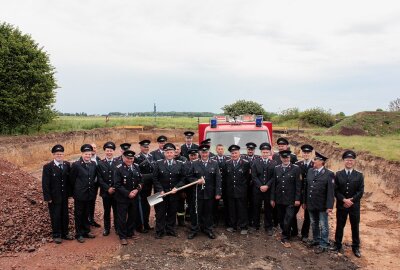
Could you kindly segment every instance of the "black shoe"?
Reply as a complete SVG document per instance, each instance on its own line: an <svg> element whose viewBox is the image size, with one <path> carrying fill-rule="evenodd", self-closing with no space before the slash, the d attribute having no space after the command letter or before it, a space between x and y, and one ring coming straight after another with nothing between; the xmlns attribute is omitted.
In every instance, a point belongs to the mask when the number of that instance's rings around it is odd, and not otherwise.
<svg viewBox="0 0 400 270"><path fill-rule="evenodd" d="M82 236L85 238L87 238L91 239L95 238L95 235L91 234L92 233L88 233Z"/></svg>
<svg viewBox="0 0 400 270"><path fill-rule="evenodd" d="M189 239L193 239L197 234L196 232L190 232L187 238Z"/></svg>
<svg viewBox="0 0 400 270"><path fill-rule="evenodd" d="M109 229L105 229L103 232L103 236L108 236L110 234L110 230Z"/></svg>
<svg viewBox="0 0 400 270"><path fill-rule="evenodd" d="M54 239L53 237L54 243L59 244L63 243L62 242L62 239L59 237L55 237Z"/></svg>
<svg viewBox="0 0 400 270"><path fill-rule="evenodd" d="M68 234L63 236L62 235L62 239L67 240L74 240L75 239L72 235Z"/></svg>
<svg viewBox="0 0 400 270"><path fill-rule="evenodd" d="M273 230L271 229L266 229L267 235L269 236L273 236Z"/></svg>
<svg viewBox="0 0 400 270"><path fill-rule="evenodd" d="M90 226L97 227L95 228L100 228L101 226L101 225L94 221L92 221L91 223L90 221Z"/></svg>
<svg viewBox="0 0 400 270"><path fill-rule="evenodd" d="M153 226L152 228L149 224L145 224L147 225L144 225L144 229L146 229L148 231L153 230Z"/></svg>
<svg viewBox="0 0 400 270"><path fill-rule="evenodd" d="M329 250L335 252L337 252L343 254L344 252L342 247L340 245L340 247L336 245L335 245L331 247L330 246Z"/></svg>
<svg viewBox="0 0 400 270"><path fill-rule="evenodd" d="M170 236L177 237L177 236L176 232L172 231L170 231L166 233L169 237Z"/></svg>
<svg viewBox="0 0 400 270"><path fill-rule="evenodd" d="M307 244L308 242L308 237L304 236L302 236L301 239L302 242Z"/></svg>
<svg viewBox="0 0 400 270"><path fill-rule="evenodd" d="M319 245L319 243L317 242L310 241L312 242L308 242L307 245L308 248L311 248Z"/></svg>
<svg viewBox="0 0 400 270"><path fill-rule="evenodd" d="M214 233L212 232L208 232L207 234L208 238L213 239L217 238L216 237Z"/></svg>
<svg viewBox="0 0 400 270"><path fill-rule="evenodd" d="M140 227L136 230L140 233L148 233L148 230L143 227Z"/></svg>
<svg viewBox="0 0 400 270"><path fill-rule="evenodd" d="M320 247L318 247L314 250L315 254L320 254L325 252L328 251L328 248Z"/></svg>
<svg viewBox="0 0 400 270"><path fill-rule="evenodd" d="M85 241L84 237L83 236L79 236L75 239L80 243L84 243Z"/></svg>
<svg viewBox="0 0 400 270"><path fill-rule="evenodd" d="M156 233L155 236L156 239L162 239L164 235L164 233Z"/></svg>
<svg viewBox="0 0 400 270"><path fill-rule="evenodd" d="M353 249L353 251L354 255L358 258L362 257L361 256L360 250L357 248L358 249Z"/></svg>

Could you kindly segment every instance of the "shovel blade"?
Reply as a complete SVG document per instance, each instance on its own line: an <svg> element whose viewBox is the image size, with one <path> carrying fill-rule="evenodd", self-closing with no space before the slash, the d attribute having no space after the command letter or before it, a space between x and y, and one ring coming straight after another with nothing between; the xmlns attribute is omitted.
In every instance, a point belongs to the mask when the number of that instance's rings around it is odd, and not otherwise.
<svg viewBox="0 0 400 270"><path fill-rule="evenodd" d="M148 197L147 198L148 202L150 206L154 206L154 205L159 203L163 201L163 198L160 192L156 193Z"/></svg>

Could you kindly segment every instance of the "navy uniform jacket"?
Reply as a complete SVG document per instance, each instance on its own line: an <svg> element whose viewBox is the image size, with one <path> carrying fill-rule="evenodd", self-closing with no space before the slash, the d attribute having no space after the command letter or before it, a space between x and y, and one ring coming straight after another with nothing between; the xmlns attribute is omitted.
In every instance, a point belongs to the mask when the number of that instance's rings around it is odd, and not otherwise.
<svg viewBox="0 0 400 270"><path fill-rule="evenodd" d="M305 185L307 177L308 170L314 166L314 163L311 159L308 165L305 164L304 160L303 160L301 161L296 162L296 166L297 165L300 167L301 171L302 189L302 200L304 199L305 193L304 195L305 189Z"/></svg>
<svg viewBox="0 0 400 270"><path fill-rule="evenodd" d="M255 160L252 165L252 178L254 185L254 189L258 190L260 192L260 187L266 185L270 188L271 188L273 180L274 169L276 165L276 163L274 160L268 159L267 164L264 163L262 158L258 158L260 159Z"/></svg>
<svg viewBox="0 0 400 270"><path fill-rule="evenodd" d="M115 187L114 174L115 168L117 164L120 164L114 159L112 160L112 164L110 165L106 158L102 160L100 160L97 164L97 175L98 183L100 187L100 196L103 197L110 197L114 196L108 193L108 189L111 187Z"/></svg>
<svg viewBox="0 0 400 270"><path fill-rule="evenodd" d="M250 174L250 164L247 160L240 158L236 167L235 167L232 159L226 162L223 172L226 179L226 185L227 193L230 198L243 198L247 197L247 193L248 187L250 180L251 175Z"/></svg>
<svg viewBox="0 0 400 270"><path fill-rule="evenodd" d="M164 152L159 149L155 150L150 153L153 157L153 160L156 161L160 160L165 159Z"/></svg>
<svg viewBox="0 0 400 270"><path fill-rule="evenodd" d="M142 174L143 178L144 185L149 186L150 186L151 189L152 181L152 174L154 170L154 160L152 155L148 153L147 158L143 153L139 153L139 154L135 156L135 161L139 166L140 173Z"/></svg>
<svg viewBox="0 0 400 270"><path fill-rule="evenodd" d="M96 182L97 171L96 166L96 162L92 161L85 163L81 157L80 159L72 164L71 169L70 177L70 181L73 191L73 196L75 200L84 201L94 200L97 195L97 188L98 186Z"/></svg>
<svg viewBox="0 0 400 270"><path fill-rule="evenodd" d="M63 171L55 164L53 160L43 166L42 183L43 194L45 202L50 200L54 203L61 203L62 200L66 199L70 196L71 192L71 187L70 187L68 179L70 171L70 163L64 160L62 163Z"/></svg>
<svg viewBox="0 0 400 270"><path fill-rule="evenodd" d="M183 162L172 159L172 165L168 166L167 160L165 159L163 160L158 160L155 164L154 172L153 173L153 177L154 193L160 192L162 191L166 192L171 191L174 187L178 188L184 185L186 180L186 175L187 167ZM167 195L172 199L177 200L178 198L177 194Z"/></svg>
<svg viewBox="0 0 400 270"><path fill-rule="evenodd" d="M190 148L185 144L181 145L181 152L180 154L188 159L189 159L189 157L188 150L191 149L198 149L199 146L196 144L192 143L190 146Z"/></svg>
<svg viewBox="0 0 400 270"><path fill-rule="evenodd" d="M315 174L314 169L309 169L307 176L307 180L305 184L305 192L304 201L303 201L306 205L308 210L315 211L326 211L326 209L332 209L334 204L334 186L335 176L333 172L325 168L323 168L320 173L318 173L316 177Z"/></svg>
<svg viewBox="0 0 400 270"><path fill-rule="evenodd" d="M278 165L274 168L274 173L271 190L271 200L276 202L277 204L288 205L294 205L295 201L301 201L301 189L302 183L300 177L300 169L297 165L293 164L289 164L286 168L284 173L282 164Z"/></svg>
<svg viewBox="0 0 400 270"><path fill-rule="evenodd" d="M132 190L136 189L140 191L143 183L142 175L140 174L138 165L133 163L131 171L125 163L120 163L116 166L115 173L115 186L116 190L115 197L116 201L122 203L129 203L137 198L137 194L133 199L129 198L129 194Z"/></svg>
<svg viewBox="0 0 400 270"><path fill-rule="evenodd" d="M189 177L189 182L195 182L203 176L205 180L205 184L201 185L196 185L194 189L197 194L197 199L214 199L216 195L222 195L221 177L219 165L216 161L209 159L206 166L204 165L203 161L199 160L192 162L192 166L190 168L188 179Z"/></svg>
<svg viewBox="0 0 400 270"><path fill-rule="evenodd" d="M274 160L277 162L277 166L278 165L282 164L281 157L280 159L280 155L279 153L275 153L272 158ZM292 153L290 155L290 162L291 164L295 164L298 160L296 155Z"/></svg>
<svg viewBox="0 0 400 270"><path fill-rule="evenodd" d="M360 201L363 195L364 191L364 177L362 173L353 169L349 178L347 175L345 169L337 172L335 180L335 194L337 201L336 206L341 209L345 208L343 205L343 199L353 198L352 202L355 204L351 208L360 207Z"/></svg>
<svg viewBox="0 0 400 270"><path fill-rule="evenodd" d="M178 156L176 156L175 155L174 160L180 161L184 163L186 163L188 160L189 159L181 155Z"/></svg>
<svg viewBox="0 0 400 270"><path fill-rule="evenodd" d="M218 164L219 166L222 179L222 181L224 181L224 177L223 170L225 166L226 162L230 160L230 157L229 157L225 155L221 156L215 155L216 156L210 157L210 159L215 160Z"/></svg>

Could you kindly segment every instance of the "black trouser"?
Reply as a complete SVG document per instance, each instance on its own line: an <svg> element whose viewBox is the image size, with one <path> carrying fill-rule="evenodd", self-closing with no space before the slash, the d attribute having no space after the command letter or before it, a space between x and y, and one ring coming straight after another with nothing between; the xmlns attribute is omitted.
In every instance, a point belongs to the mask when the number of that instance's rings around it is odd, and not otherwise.
<svg viewBox="0 0 400 270"><path fill-rule="evenodd" d="M162 234L166 232L175 232L176 217L178 204L178 199L177 201L176 195L170 195L163 198L163 202L159 203L154 206L155 207L156 221L156 233L160 233Z"/></svg>
<svg viewBox="0 0 400 270"><path fill-rule="evenodd" d="M261 212L262 204L264 204L264 229L269 230L273 228L272 217L273 208L272 207L270 203L270 190L263 192L259 191L261 190L253 189L253 213L254 227L256 228L260 228L260 216Z"/></svg>
<svg viewBox="0 0 400 270"><path fill-rule="evenodd" d="M113 214L114 224L115 229L117 229L117 221L116 223L117 217L117 204L116 200L113 197L107 196L103 197L102 196L103 203L104 215L103 220L104 218L104 229L106 230L110 230L111 224L111 209L113 210Z"/></svg>
<svg viewBox="0 0 400 270"><path fill-rule="evenodd" d="M76 238L86 235L90 232L90 227L88 219L90 205L91 201L82 201L74 199L74 208L75 206L74 212L75 222Z"/></svg>
<svg viewBox="0 0 400 270"><path fill-rule="evenodd" d="M229 227L230 222L229 207L229 197L226 190L227 190L226 186L223 181L222 186L222 193L223 207L224 223L226 227Z"/></svg>
<svg viewBox="0 0 400 270"><path fill-rule="evenodd" d="M68 235L68 226L69 222L68 207L68 198L64 198L61 202L54 203L54 202L48 204L51 222L52 230L52 234L53 238L57 238L64 237Z"/></svg>
<svg viewBox="0 0 400 270"><path fill-rule="evenodd" d="M136 197L128 203L125 203L117 202L118 230L119 238L121 239L125 239L134 235L135 223L136 216L137 212L137 199Z"/></svg>
<svg viewBox="0 0 400 270"><path fill-rule="evenodd" d="M346 224L347 218L348 215L350 219L350 220L352 235L352 249L359 248L360 244L359 230L360 216L360 206L353 206L353 207L341 209L337 207L337 211L336 215L337 221L335 237L335 241L336 245L340 248L342 245L343 234L344 228Z"/></svg>
<svg viewBox="0 0 400 270"><path fill-rule="evenodd" d="M212 232L213 220L213 211L214 199L199 199L195 199L191 214L191 231L194 232L198 232L200 228L203 231L207 233Z"/></svg>
<svg viewBox="0 0 400 270"><path fill-rule="evenodd" d="M279 225L279 220L277 207L274 207L272 213L273 222L273 226L276 227Z"/></svg>
<svg viewBox="0 0 400 270"><path fill-rule="evenodd" d="M291 230L291 236L297 236L299 231L298 229L297 218L297 213L299 212L300 208L300 206L295 206L295 212L292 222L290 232Z"/></svg>
<svg viewBox="0 0 400 270"><path fill-rule="evenodd" d="M287 205L277 204L276 207L277 209L280 226L282 230L282 239L286 239L286 240L290 239L290 236L291 228L295 214L296 209L294 205Z"/></svg>
<svg viewBox="0 0 400 270"><path fill-rule="evenodd" d="M248 185L247 196L248 199L247 204L248 222L249 226L253 227L254 225L254 215L253 210L254 212L253 197L253 183L251 183Z"/></svg>
<svg viewBox="0 0 400 270"><path fill-rule="evenodd" d="M304 219L303 224L301 229L301 233L302 237L308 238L309 234L310 226L310 220L309 211L305 210L304 211Z"/></svg>
<svg viewBox="0 0 400 270"><path fill-rule="evenodd" d="M247 206L248 206L246 197L240 198L234 198L230 197L229 199L228 197L229 211L229 226L235 228L239 227L241 229L247 229L248 222L247 211Z"/></svg>
<svg viewBox="0 0 400 270"><path fill-rule="evenodd" d="M150 187L146 186L141 191L141 204L143 216L143 226L148 229L150 227L149 222L150 210L150 206L147 200L147 196L148 198L151 194L152 189L150 184Z"/></svg>
<svg viewBox="0 0 400 270"><path fill-rule="evenodd" d="M88 219L90 223L94 222L95 221L94 217L95 211L96 200L98 191L98 187L96 187L96 197L92 200L90 202L89 206Z"/></svg>
<svg viewBox="0 0 400 270"><path fill-rule="evenodd" d="M188 188L184 190L186 190L186 198L187 208L185 212L185 220L188 219L192 220L190 218L192 211L194 202L193 201L193 197L194 189L191 187Z"/></svg>
<svg viewBox="0 0 400 270"><path fill-rule="evenodd" d="M185 214L185 201L186 193L183 191L181 191L177 193L178 198L177 213L177 217L179 220L180 218L182 222L184 222Z"/></svg>

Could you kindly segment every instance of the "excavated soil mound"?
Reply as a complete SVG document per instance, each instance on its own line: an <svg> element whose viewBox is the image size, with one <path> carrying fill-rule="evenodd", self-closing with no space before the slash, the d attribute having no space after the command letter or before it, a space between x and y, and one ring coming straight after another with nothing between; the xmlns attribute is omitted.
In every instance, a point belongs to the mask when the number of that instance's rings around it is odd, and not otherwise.
<svg viewBox="0 0 400 270"><path fill-rule="evenodd" d="M4 160L0 160L0 200L1 204L0 211L0 254L4 253L24 251L31 252L35 250L41 245L49 240L51 230L49 220L48 209L46 204L42 198L42 193L36 178L23 171L18 167Z"/></svg>

